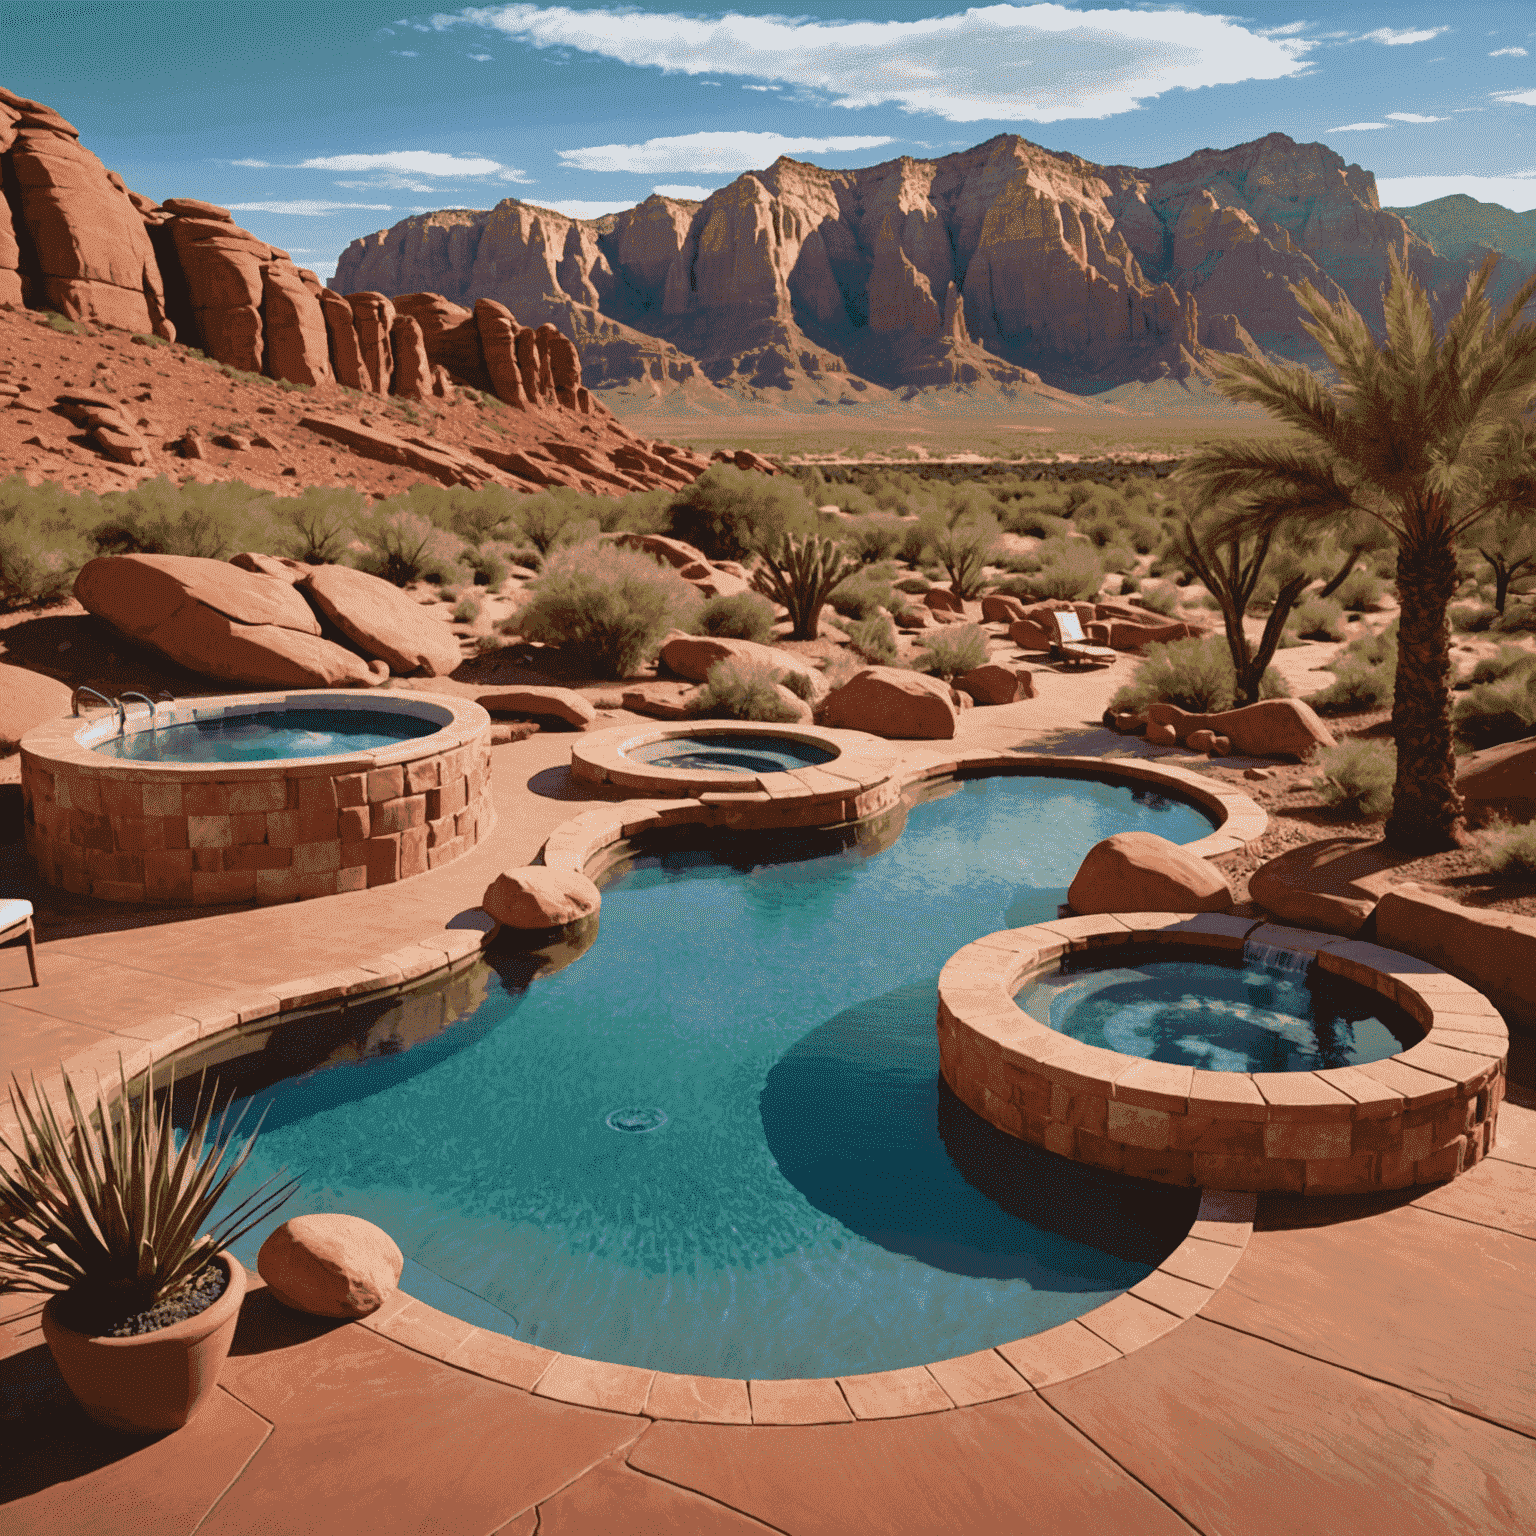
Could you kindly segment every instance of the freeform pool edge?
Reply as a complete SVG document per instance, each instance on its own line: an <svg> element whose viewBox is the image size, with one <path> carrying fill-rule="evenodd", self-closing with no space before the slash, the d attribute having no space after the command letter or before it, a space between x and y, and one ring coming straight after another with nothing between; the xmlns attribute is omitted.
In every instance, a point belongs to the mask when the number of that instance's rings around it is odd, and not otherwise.
<svg viewBox="0 0 1536 1536"><path fill-rule="evenodd" d="M1504 1090L1509 1035L1501 1015L1475 988L1426 962L1366 942L1223 914L1137 913L1074 917L988 935L960 949L940 972L938 1021L941 1073L964 1103L1005 1133L1094 1167L1176 1185L1323 1195L1367 1193L1447 1181L1476 1165L1491 1147ZM1218 1072L1137 1058L1075 1040L1021 1010L1014 995L1029 976L1067 953L1181 945L1239 954L1247 940L1314 956L1319 967L1364 985L1402 1006L1426 1032L1420 1041L1383 1061L1348 1067L1277 1073Z"/></svg>
<svg viewBox="0 0 1536 1536"><path fill-rule="evenodd" d="M1189 1234L1155 1271L1130 1289L1092 1311L1048 1330L961 1357L890 1371L843 1377L748 1381L677 1374L562 1355L465 1323L401 1292L357 1324L442 1363L572 1405L699 1423L801 1425L916 1416L1003 1398L1057 1384L1136 1351L1199 1312L1223 1283L1251 1238L1256 1196L1206 1188ZM202 1000L135 1028L141 1047L125 1050L121 1039L72 1056L63 1067L77 1082L115 1082L120 1067L130 1079L152 1064L168 1064L224 1045L232 1054L249 1047L249 1039L335 1009L400 993L415 984L474 964L499 927L481 912L473 926L447 930L347 968ZM894 803L908 787L931 779L1005 771L1042 772L1153 784L1180 791L1224 819L1214 832L1186 847L1209 858L1262 836L1268 817L1247 796L1214 788L1194 772L1139 762L972 750L946 752L917 749L895 759L890 777L876 787ZM544 844L544 859L580 869L609 845L641 831L688 822L730 827L803 824L774 817L800 808L762 793L605 805L564 821ZM64 1125L69 1123L61 1076L51 1075L40 1085ZM0 1105L0 1134L15 1138L20 1128L13 1107Z"/></svg>

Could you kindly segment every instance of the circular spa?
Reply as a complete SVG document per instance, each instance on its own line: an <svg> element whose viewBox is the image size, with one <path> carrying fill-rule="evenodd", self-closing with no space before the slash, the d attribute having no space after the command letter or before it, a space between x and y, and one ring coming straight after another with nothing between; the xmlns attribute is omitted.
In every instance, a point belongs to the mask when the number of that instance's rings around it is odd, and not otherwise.
<svg viewBox="0 0 1536 1536"><path fill-rule="evenodd" d="M1229 915L1128 914L1075 918L1000 932L966 946L946 964L939 985L939 1037L944 1076L957 1095L1002 1131L1084 1163L1173 1184L1317 1194L1361 1192L1439 1182L1474 1166L1491 1144L1503 1088L1507 1035L1500 1015L1475 989L1426 963L1364 942L1302 932Z"/></svg>
<svg viewBox="0 0 1536 1536"><path fill-rule="evenodd" d="M107 715L53 721L28 732L21 745L26 844L44 880L79 894L117 901L186 904L281 902L386 884L448 863L470 849L494 824L489 768L489 715L476 703L448 696L309 690L128 706Z"/></svg>
<svg viewBox="0 0 1536 1536"><path fill-rule="evenodd" d="M466 1321L567 1354L676 1372L764 1379L860 1374L966 1355L1079 1318L1140 1282L1186 1237L1199 1197L1074 1165L998 1131L942 1084L934 1025L937 977L947 957L977 933L1054 918L1086 849L1112 832L1142 828L1194 846L1212 843L1215 818L1169 788L1079 776L997 772L925 786L885 818L837 833L669 825L612 848L597 939L579 957L527 954L499 941L451 988L307 1020L286 1045L280 1028L243 1059L224 1049L219 1076L268 1119L236 1194L285 1165L303 1185L284 1215L345 1210L383 1226L406 1254L405 1292ZM242 1260L255 1257L264 1227L236 1245Z"/></svg>

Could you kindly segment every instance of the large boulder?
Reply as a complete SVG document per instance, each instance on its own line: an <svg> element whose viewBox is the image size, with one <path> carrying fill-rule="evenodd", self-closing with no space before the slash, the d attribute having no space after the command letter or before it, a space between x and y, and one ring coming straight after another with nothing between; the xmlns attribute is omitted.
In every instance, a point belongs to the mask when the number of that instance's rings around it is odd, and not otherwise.
<svg viewBox="0 0 1536 1536"><path fill-rule="evenodd" d="M389 298L377 291L359 291L345 296L353 312L354 324L364 367L372 393L387 394L391 392L393 368L390 334L395 317L394 306Z"/></svg>
<svg viewBox="0 0 1536 1536"><path fill-rule="evenodd" d="M422 402L432 395L434 387L433 373L419 322L409 315L397 315L391 327L390 337L394 364L392 387L395 396Z"/></svg>
<svg viewBox="0 0 1536 1536"><path fill-rule="evenodd" d="M1026 606L1020 599L1004 594L988 594L981 599L983 621L1010 624L1025 617L1026 613Z"/></svg>
<svg viewBox="0 0 1536 1536"><path fill-rule="evenodd" d="M1032 674L1028 670L1011 668L995 663L989 663L964 674L955 680L955 687L980 705L1004 705L1035 696Z"/></svg>
<svg viewBox="0 0 1536 1536"><path fill-rule="evenodd" d="M932 611L964 614L964 603L960 596L948 588L932 587L922 594L921 602Z"/></svg>
<svg viewBox="0 0 1536 1536"><path fill-rule="evenodd" d="M585 697L571 689L553 686L524 686L479 694L476 701L490 713L558 719L578 729L585 729L596 717L596 709Z"/></svg>
<svg viewBox="0 0 1536 1536"><path fill-rule="evenodd" d="M660 655L661 663L671 672L690 681L701 683L706 680L711 667L723 660L733 660L768 666L781 673L794 672L809 679L818 692L825 685L822 675L812 664L796 654L771 646L736 638L674 634L663 644Z"/></svg>
<svg viewBox="0 0 1536 1536"><path fill-rule="evenodd" d="M1249 898L1273 916L1290 925L1353 937L1360 931L1386 891L1395 883L1395 869L1407 859L1380 841L1332 837L1303 845L1278 855L1253 872L1249 879Z"/></svg>
<svg viewBox="0 0 1536 1536"><path fill-rule="evenodd" d="M1047 652L1053 642L1050 630L1043 624L1033 619L1025 618L1013 621L1009 627L1009 639L1021 649L1032 652Z"/></svg>
<svg viewBox="0 0 1536 1536"><path fill-rule="evenodd" d="M860 730L889 739L953 739L959 712L948 686L939 679L920 673L889 667L869 667L858 672L843 685L829 693L818 716L827 726Z"/></svg>
<svg viewBox="0 0 1536 1536"><path fill-rule="evenodd" d="M1501 744L1472 754L1458 763L1457 788L1464 798L1468 815L1479 821L1497 815L1518 823L1536 819L1536 736Z"/></svg>
<svg viewBox="0 0 1536 1536"><path fill-rule="evenodd" d="M317 609L366 654L383 660L395 674L448 675L458 668L463 659L458 638L447 625L388 581L351 567L327 564L314 568L299 587Z"/></svg>
<svg viewBox="0 0 1536 1536"><path fill-rule="evenodd" d="M322 1317L355 1318L372 1314L397 1290L404 1260L398 1245L378 1226L359 1217L340 1213L318 1213L291 1218L273 1231L263 1243L257 1258L257 1269L276 1300L295 1310Z"/></svg>
<svg viewBox="0 0 1536 1536"><path fill-rule="evenodd" d="M193 211L175 214L168 224L204 351L216 361L248 372L261 372L266 357L261 308L265 294L264 271L275 260L272 248L235 224L227 210L170 199L164 206L170 210L192 207Z"/></svg>
<svg viewBox="0 0 1536 1536"><path fill-rule="evenodd" d="M319 299L303 281L292 262L278 260L262 268L265 362L268 373L275 378L312 386L334 378L330 362L330 344L326 316Z"/></svg>
<svg viewBox="0 0 1536 1536"><path fill-rule="evenodd" d="M316 297L321 307L327 331L331 362L335 379L343 386L363 392L371 391L372 385L364 364L356 330L352 308L345 297L329 288L322 288Z"/></svg>
<svg viewBox="0 0 1536 1536"><path fill-rule="evenodd" d="M1152 726L1168 728L1176 741L1185 742L1192 732L1204 729L1229 738L1234 752L1253 756L1288 756L1304 761L1316 748L1332 748L1336 741L1310 706L1300 700L1283 698L1266 700L1224 712L1197 715L1167 703L1152 703L1146 709L1150 741Z"/></svg>
<svg viewBox="0 0 1536 1536"><path fill-rule="evenodd" d="M72 691L68 685L44 674L16 666L0 663L0 754L15 752L25 734L35 726L68 715L71 709Z"/></svg>
<svg viewBox="0 0 1536 1536"><path fill-rule="evenodd" d="M299 592L283 579L242 570L229 562L181 556L134 554L97 557L86 564L75 580L74 594L84 607L130 639L148 645L176 663L204 676L269 688L296 687L374 686L388 677L388 670L323 637L319 620Z"/></svg>
<svg viewBox="0 0 1536 1536"><path fill-rule="evenodd" d="M1075 912L1085 915L1118 912L1198 912L1223 910L1231 905L1231 893L1224 875L1212 863L1149 831L1132 831L1113 835L1091 847L1069 887L1068 902Z"/></svg>
<svg viewBox="0 0 1536 1536"><path fill-rule="evenodd" d="M600 891L589 878L578 872L538 866L530 866L507 871L486 887L481 906L491 918L505 927L522 931L540 931L584 921L598 913L601 903Z"/></svg>

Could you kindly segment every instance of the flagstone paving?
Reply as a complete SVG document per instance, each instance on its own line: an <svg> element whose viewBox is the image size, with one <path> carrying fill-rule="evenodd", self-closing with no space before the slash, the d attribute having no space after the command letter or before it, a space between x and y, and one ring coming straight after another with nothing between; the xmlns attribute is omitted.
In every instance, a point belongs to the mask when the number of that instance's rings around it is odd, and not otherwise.
<svg viewBox="0 0 1536 1536"><path fill-rule="evenodd" d="M36 1296L0 1295L0 1530L11 1536L267 1536L273 1532L548 1536L552 1533L913 1533L986 1532L1157 1533L1530 1532L1536 1525L1536 1114L1518 1086L1502 1110L1495 1152L1451 1186L1358 1202L1264 1197L1248 1248L1200 1312L1138 1348L1038 1389L942 1411L916 1390L905 1415L812 1424L692 1423L654 1419L615 1382L614 1411L570 1404L538 1390L541 1361L506 1364L461 1345L462 1328L401 1296L377 1317L351 1324L299 1317L276 1304L253 1275L234 1349L210 1406L184 1430L149 1445L123 1440L86 1422L60 1382L39 1333ZM41 988L29 988L21 951L0 951L0 1069L50 1071L69 1055L135 1036L172 1003L348 966L440 931L471 911L494 873L527 860L586 792L563 774L571 737L545 733L493 752L499 827L464 860L401 885L287 907L193 915L89 911L33 890L19 862L0 863L0 892L32 895L39 908ZM1031 712L1033 702L962 716L962 745L1039 748L1043 726L1065 729L1082 711ZM987 1352L949 1368L952 1391L1007 1368ZM1095 751L1081 732L1063 750Z"/></svg>

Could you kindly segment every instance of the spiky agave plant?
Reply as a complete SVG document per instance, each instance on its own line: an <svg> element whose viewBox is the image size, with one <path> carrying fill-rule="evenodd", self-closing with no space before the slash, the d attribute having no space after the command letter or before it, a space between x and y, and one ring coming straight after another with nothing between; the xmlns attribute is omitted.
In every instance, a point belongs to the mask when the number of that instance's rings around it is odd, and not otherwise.
<svg viewBox="0 0 1536 1536"><path fill-rule="evenodd" d="M219 1252L281 1206L298 1186L294 1179L271 1191L280 1175L270 1177L207 1231L213 1212L253 1151L261 1121L228 1167L219 1171L244 1116L243 1108L226 1130L227 1103L208 1142L215 1093L200 1079L190 1127L179 1151L172 1133L174 1073L163 1106L156 1101L153 1066L145 1069L131 1089L119 1059L121 1095L110 1105L100 1084L94 1122L82 1107L67 1073L64 1080L70 1127L66 1130L33 1075L30 1101L13 1074L10 1096L20 1122L20 1147L0 1137L0 1288L69 1292L71 1316L104 1326L146 1310L171 1297L201 1272Z"/></svg>
<svg viewBox="0 0 1536 1536"><path fill-rule="evenodd" d="M859 568L860 561L831 539L818 539L813 533L801 538L786 533L759 551L763 562L756 574L757 589L786 606L792 624L791 639L817 639L820 614L832 591L847 577Z"/></svg>

